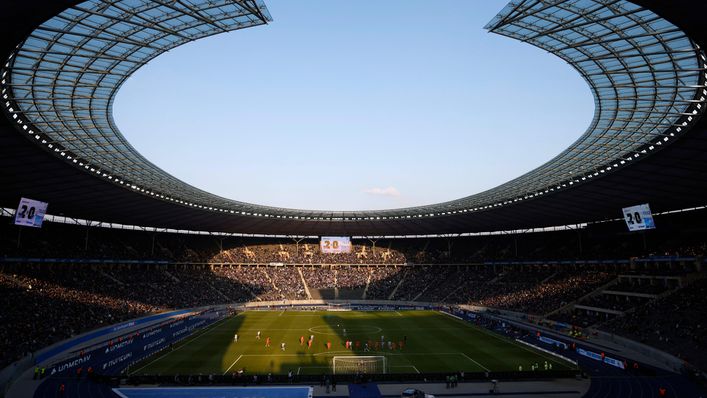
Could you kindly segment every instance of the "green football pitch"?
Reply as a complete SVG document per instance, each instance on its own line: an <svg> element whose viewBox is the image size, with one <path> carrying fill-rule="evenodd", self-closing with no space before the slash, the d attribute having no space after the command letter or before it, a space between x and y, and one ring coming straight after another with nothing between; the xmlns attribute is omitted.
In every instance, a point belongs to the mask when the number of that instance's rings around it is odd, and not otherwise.
<svg viewBox="0 0 707 398"><path fill-rule="evenodd" d="M262 373L285 374L291 371L295 374L319 374L332 372L333 358L353 355L386 357L386 373L432 373L462 371L469 372L498 371L517 371L519 366L528 371L537 362L543 370L545 360L556 370L572 369L573 365L502 336L436 311L327 312L323 311L248 311L223 320L185 340L171 350L161 352L132 367L130 375L215 374L229 374L243 369L249 373ZM345 348L345 340L353 341L353 349ZM310 336L314 336L311 348L306 345ZM388 341L395 342L395 349L388 349ZM379 345L382 337L385 345L376 349L376 341ZM268 336L271 341L270 347L265 347ZM301 336L306 342L300 346ZM239 341L233 340L237 332ZM331 348L327 349L327 342L331 342ZM368 342L370 351L364 350ZM261 339L255 336L261 331ZM397 347L402 340L403 348ZM280 348L284 341L285 349Z"/></svg>

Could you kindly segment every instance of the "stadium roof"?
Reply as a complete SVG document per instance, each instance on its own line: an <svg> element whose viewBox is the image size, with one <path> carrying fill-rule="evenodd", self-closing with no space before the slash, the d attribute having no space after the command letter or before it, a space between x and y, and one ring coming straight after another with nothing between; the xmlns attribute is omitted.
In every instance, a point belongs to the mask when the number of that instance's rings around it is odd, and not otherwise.
<svg viewBox="0 0 707 398"><path fill-rule="evenodd" d="M13 207L21 195L50 202L50 213L110 222L185 229L250 233L311 235L326 234L380 235L439 234L536 227L618 218L621 207L649 201L655 211L707 204L705 125L701 118L705 107L705 56L700 46L706 43L697 15L705 16L706 6L685 0L671 2L671 8L654 1L629 2L621 0L512 0L486 27L489 31L527 42L566 60L585 78L595 96L595 115L587 131L566 150L537 169L490 190L449 202L403 209L346 212L297 210L262 206L222 198L191 186L166 173L139 154L119 132L112 118L112 101L121 84L142 65L167 50L205 36L267 23L272 19L261 0L188 0L166 1L131 0L74 2L40 0L32 2L10 2L0 19L8 27L2 32L1 107L6 115L0 135L0 205ZM195 99L194 117L204 117ZM509 114L520 104L509 101Z"/></svg>

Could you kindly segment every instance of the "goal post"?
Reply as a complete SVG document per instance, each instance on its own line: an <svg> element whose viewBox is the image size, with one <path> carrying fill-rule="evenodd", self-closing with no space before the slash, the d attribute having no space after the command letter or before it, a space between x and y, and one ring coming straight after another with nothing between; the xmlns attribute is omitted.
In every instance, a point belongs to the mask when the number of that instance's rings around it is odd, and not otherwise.
<svg viewBox="0 0 707 398"><path fill-rule="evenodd" d="M349 356L334 356L332 362L333 374L383 374L387 373L387 358L384 356L360 356L353 355Z"/></svg>

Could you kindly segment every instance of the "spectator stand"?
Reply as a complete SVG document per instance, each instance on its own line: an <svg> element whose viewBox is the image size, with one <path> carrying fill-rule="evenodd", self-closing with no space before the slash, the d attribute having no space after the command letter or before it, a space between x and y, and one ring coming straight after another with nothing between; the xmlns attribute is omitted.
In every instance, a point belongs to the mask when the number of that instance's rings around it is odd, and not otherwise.
<svg viewBox="0 0 707 398"><path fill-rule="evenodd" d="M80 353L89 351L105 345L123 336L172 322L181 318L197 313L204 309L195 309L193 310L180 310L146 316L84 333L41 349L33 353L19 363L14 363L3 370L0 374L0 386L3 391L12 391L13 396L32 396L32 392L40 384L41 380L33 380L34 367L47 369L45 377L50 376L50 365L80 355ZM221 307L225 312L227 307ZM24 381L19 383L15 381Z"/></svg>

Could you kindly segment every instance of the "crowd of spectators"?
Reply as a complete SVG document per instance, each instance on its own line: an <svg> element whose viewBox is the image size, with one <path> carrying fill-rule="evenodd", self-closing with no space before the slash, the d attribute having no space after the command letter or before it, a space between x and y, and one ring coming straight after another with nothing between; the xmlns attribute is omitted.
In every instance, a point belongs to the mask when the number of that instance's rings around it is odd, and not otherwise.
<svg viewBox="0 0 707 398"><path fill-rule="evenodd" d="M549 319L576 327L584 328L603 323L615 318L616 314L579 308L574 308L568 311L565 311L551 315Z"/></svg>
<svg viewBox="0 0 707 398"><path fill-rule="evenodd" d="M617 317L629 313L634 309L639 308L659 297L677 288L677 281L676 276L681 274L683 270L677 270L666 278L654 276L645 277L649 272L642 271L630 273L644 275L640 277L627 277L628 272L624 273L613 283L609 284L602 290L576 301L572 308L565 308L562 312L551 315L551 319L581 327L603 327L603 324ZM661 274L666 274L665 270Z"/></svg>
<svg viewBox="0 0 707 398"><path fill-rule="evenodd" d="M441 298L441 301L460 304L472 304L474 299L478 298L480 290L489 283L498 277L500 271L490 267L483 267L479 268L467 268L458 272L453 277L454 284L450 287L453 289L447 290L447 295Z"/></svg>
<svg viewBox="0 0 707 398"><path fill-rule="evenodd" d="M243 301L249 301L253 299L258 300L265 300L270 296L273 289L272 284L267 275L263 270L258 267L240 266L235 266L229 267L226 266L222 267L213 267L213 274L234 285L240 286L249 293L247 298Z"/></svg>
<svg viewBox="0 0 707 398"><path fill-rule="evenodd" d="M121 297L90 291L104 284L101 290L117 286L109 279L96 274L89 276L82 272L63 278L56 282L34 276L34 272L19 273L1 272L0 278L0 322L3 326L0 330L0 368L20 358L26 354L84 331L130 319L149 312L162 310L158 306L125 296ZM77 279L86 276L85 286Z"/></svg>
<svg viewBox="0 0 707 398"><path fill-rule="evenodd" d="M362 299L366 287L374 267L364 266L348 266L325 267L303 267L302 270L304 278L311 293L313 298L319 298L332 299L336 298L343 299Z"/></svg>
<svg viewBox="0 0 707 398"><path fill-rule="evenodd" d="M366 299L389 299L392 294L400 282L406 275L406 271L399 268L391 267L378 267L371 270L370 279L366 292Z"/></svg>
<svg viewBox="0 0 707 398"><path fill-rule="evenodd" d="M304 286L302 282L302 278L299 273L298 269L294 267L269 267L268 274L279 296L275 298L275 300L280 299L295 300L308 298L305 292Z"/></svg>
<svg viewBox="0 0 707 398"><path fill-rule="evenodd" d="M368 283L372 278L372 267L339 267L336 271L336 287L338 291L338 298L343 299L361 299Z"/></svg>
<svg viewBox="0 0 707 398"><path fill-rule="evenodd" d="M585 306L623 312L640 305L644 304L650 300L649 298L607 293L602 293L583 299L576 304Z"/></svg>
<svg viewBox="0 0 707 398"><path fill-rule="evenodd" d="M435 276L431 283L423 287L421 294L417 299L418 301L431 302L440 302L445 301L450 295L458 290L462 284L479 274L486 274L485 267L471 266L442 266L434 272Z"/></svg>
<svg viewBox="0 0 707 398"><path fill-rule="evenodd" d="M518 280L509 284L506 274L495 283L486 285L482 292L486 294L478 299L477 304L490 307L505 309L532 314L543 315L562 307L582 296L586 295L616 276L605 272L561 272L533 282L522 282Z"/></svg>
<svg viewBox="0 0 707 398"><path fill-rule="evenodd" d="M707 279L699 279L691 284L668 295L652 301L629 312L604 325L603 329L658 348L671 353L703 369L707 369L707 314L704 310L707 306Z"/></svg>
<svg viewBox="0 0 707 398"><path fill-rule="evenodd" d="M327 269L308 267L302 269L305 280L309 289L334 289L336 282L337 270L333 269Z"/></svg>
<svg viewBox="0 0 707 398"><path fill-rule="evenodd" d="M657 295L661 294L673 288L662 281L653 283L646 282L640 283L636 281L631 281L625 280L615 284L608 289L612 291Z"/></svg>
<svg viewBox="0 0 707 398"><path fill-rule="evenodd" d="M341 299L385 299L426 301L476 305L542 315L558 309L585 296L618 276L617 270L609 271L599 264L575 268L559 266L527 266L521 270L509 266L478 265L466 266L395 266L351 265L299 266L275 265L99 264L74 264L6 263L0 266L0 282L2 311L0 321L9 326L0 332L0 349L8 353L6 362L17 358L21 353L29 352L90 329L151 313L177 308L248 301L269 301L307 299L307 291L336 289ZM646 307L651 315L655 311L645 304L652 298L617 294L601 293L582 300L578 304L624 311L636 307L635 316L639 316ZM593 311L574 309L568 313L556 314L554 319L580 326L587 326L608 321L615 315ZM609 288L620 290L638 290L657 289L658 283L642 285L624 282ZM679 320L684 337L699 336L703 323L688 324ZM692 293L685 289L687 299L698 303L706 297L700 289ZM662 307L680 305L672 299L662 299ZM641 336L646 339L659 338L666 335ZM703 319L703 315L693 314L693 319Z"/></svg>
<svg viewBox="0 0 707 398"><path fill-rule="evenodd" d="M336 270L336 286L340 289L364 289L370 278L373 278L374 270L372 267L341 267Z"/></svg>
<svg viewBox="0 0 707 398"><path fill-rule="evenodd" d="M401 252L387 248L376 248L371 245L361 244L352 244L350 252L334 253L323 253L318 244L308 243L281 243L275 244L246 245L222 250L210 258L205 260L210 263L269 264L276 263L293 264L404 264L407 260Z"/></svg>
<svg viewBox="0 0 707 398"><path fill-rule="evenodd" d="M438 277L438 267L428 266L419 266L408 270L407 274L393 296L394 300L409 301L413 300L422 294L428 287L433 286L432 284Z"/></svg>

